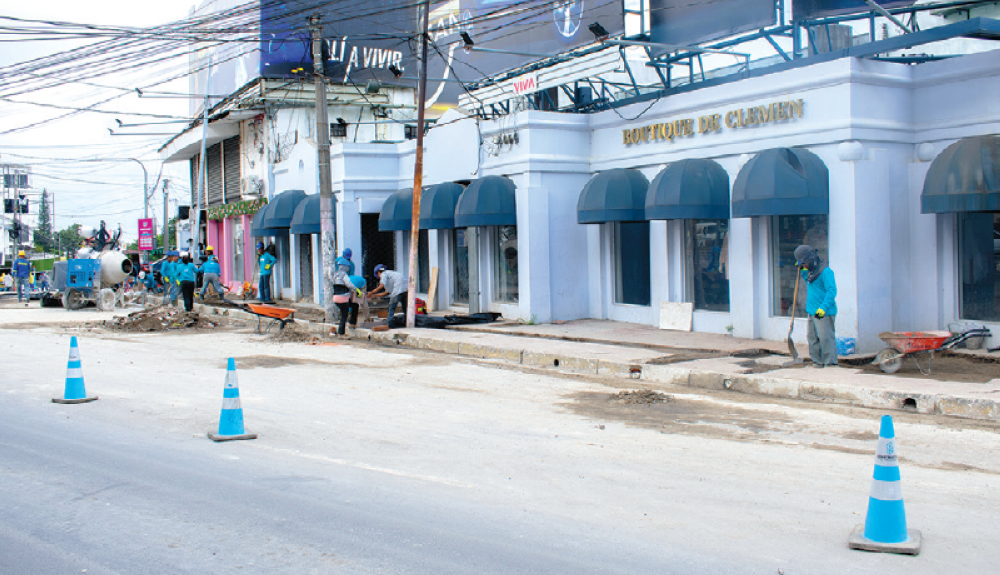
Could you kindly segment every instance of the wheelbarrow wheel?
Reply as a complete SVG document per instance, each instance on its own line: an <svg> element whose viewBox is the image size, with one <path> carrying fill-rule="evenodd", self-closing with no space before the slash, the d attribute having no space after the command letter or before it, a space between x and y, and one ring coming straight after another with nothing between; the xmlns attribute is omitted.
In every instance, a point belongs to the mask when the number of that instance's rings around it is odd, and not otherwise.
<svg viewBox="0 0 1000 575"><path fill-rule="evenodd" d="M901 368L903 361L903 354L896 349L890 347L882 350L876 355L875 360L883 372L890 374L897 372Z"/></svg>

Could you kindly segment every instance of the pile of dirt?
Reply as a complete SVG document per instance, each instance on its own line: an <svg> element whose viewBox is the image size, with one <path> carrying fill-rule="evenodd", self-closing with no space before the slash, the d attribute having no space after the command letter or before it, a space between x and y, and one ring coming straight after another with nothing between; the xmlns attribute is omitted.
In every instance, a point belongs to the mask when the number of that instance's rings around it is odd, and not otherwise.
<svg viewBox="0 0 1000 575"><path fill-rule="evenodd" d="M612 403L633 404L643 404L666 403L672 400L672 396L651 390L629 390L620 392L611 396L608 401Z"/></svg>
<svg viewBox="0 0 1000 575"><path fill-rule="evenodd" d="M315 335L301 330L294 324L289 324L284 328L269 334L269 339L281 343L310 343L315 339L317 339Z"/></svg>
<svg viewBox="0 0 1000 575"><path fill-rule="evenodd" d="M188 312L182 309L168 306L160 306L131 313L126 316L104 321L102 325L111 330L136 333L140 332L154 332L189 329L213 329L219 325L218 323L204 318L196 312Z"/></svg>

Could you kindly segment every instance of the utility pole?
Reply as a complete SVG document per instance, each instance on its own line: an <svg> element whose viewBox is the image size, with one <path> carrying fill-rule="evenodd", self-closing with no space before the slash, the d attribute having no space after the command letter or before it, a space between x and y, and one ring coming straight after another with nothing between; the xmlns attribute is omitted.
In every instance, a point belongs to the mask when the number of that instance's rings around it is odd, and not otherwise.
<svg viewBox="0 0 1000 575"><path fill-rule="evenodd" d="M210 105L210 101L207 95L204 100L203 125L199 166L199 174L197 190L196 213L194 220L194 226L193 239L190 256L193 260L197 261L200 238L200 233L202 202L202 197L206 176L207 163L206 150L206 145L208 121L208 114Z"/></svg>
<svg viewBox="0 0 1000 575"><path fill-rule="evenodd" d="M163 195L164 205L163 238L162 236L164 256L168 250L169 246L168 226L169 218L168 205L169 193L168 189L169 183L169 179L164 179L163 188Z"/></svg>
<svg viewBox="0 0 1000 575"><path fill-rule="evenodd" d="M332 189L332 178L330 160L330 144L328 108L322 51L322 28L321 17L317 14L308 18L311 32L314 80L320 198L321 248L323 269L321 271L323 279L325 322L330 324L334 322L333 286L330 272L334 269L336 256L336 245Z"/></svg>
<svg viewBox="0 0 1000 575"><path fill-rule="evenodd" d="M411 223L411 232L409 256L408 295L406 318L406 327L411 328L415 327L416 297L417 261L419 234L419 223L422 189L425 114L425 104L427 84L428 46L429 12L429 0L423 0L422 5L421 44L421 66L419 71L417 136L416 141L416 152L414 172L414 182Z"/></svg>

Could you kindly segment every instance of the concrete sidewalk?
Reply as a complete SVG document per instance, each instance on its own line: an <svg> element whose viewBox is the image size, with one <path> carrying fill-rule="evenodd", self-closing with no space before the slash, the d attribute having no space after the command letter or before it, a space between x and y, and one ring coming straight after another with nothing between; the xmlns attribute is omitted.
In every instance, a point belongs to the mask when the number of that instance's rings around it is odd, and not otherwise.
<svg viewBox="0 0 1000 575"><path fill-rule="evenodd" d="M724 335L661 330L648 326L601 320L579 320L556 324L528 325L511 323L481 324L441 329L356 330L352 338L392 345L398 345L563 372L635 379L636 387L655 388L657 384L685 386L884 409L903 410L975 419L1000 421L1000 378L982 383L951 381L921 375L918 370L904 375L873 373L844 364L839 368L816 369L809 362L791 367L781 367L790 361L786 342L741 339ZM198 305L200 311L256 322L255 316L231 309ZM298 328L327 338L332 325L299 321ZM804 333L795 339L800 357L809 358ZM967 353L985 356L983 351Z"/></svg>

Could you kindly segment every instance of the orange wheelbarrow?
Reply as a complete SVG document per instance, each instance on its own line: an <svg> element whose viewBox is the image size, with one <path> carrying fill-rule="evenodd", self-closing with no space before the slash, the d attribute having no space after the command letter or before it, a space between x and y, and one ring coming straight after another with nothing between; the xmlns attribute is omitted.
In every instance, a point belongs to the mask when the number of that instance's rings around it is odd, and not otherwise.
<svg viewBox="0 0 1000 575"><path fill-rule="evenodd" d="M287 323L294 323L294 309L284 308L269 305L246 303L243 306L244 310L257 316L258 320L257 333L266 333L276 324L280 324L279 331L284 329ZM271 320L267 325L263 332L261 330L263 317Z"/></svg>
<svg viewBox="0 0 1000 575"><path fill-rule="evenodd" d="M903 359L908 355L912 356L918 368L923 375L929 375L933 352L951 348L957 341L946 341L953 337L950 331L923 331L919 332L881 332L878 337L890 347L885 348L878 353L872 363L879 366L884 373L894 373L901 368ZM917 359L917 354L926 353L928 357L928 364L926 370L922 367Z"/></svg>

